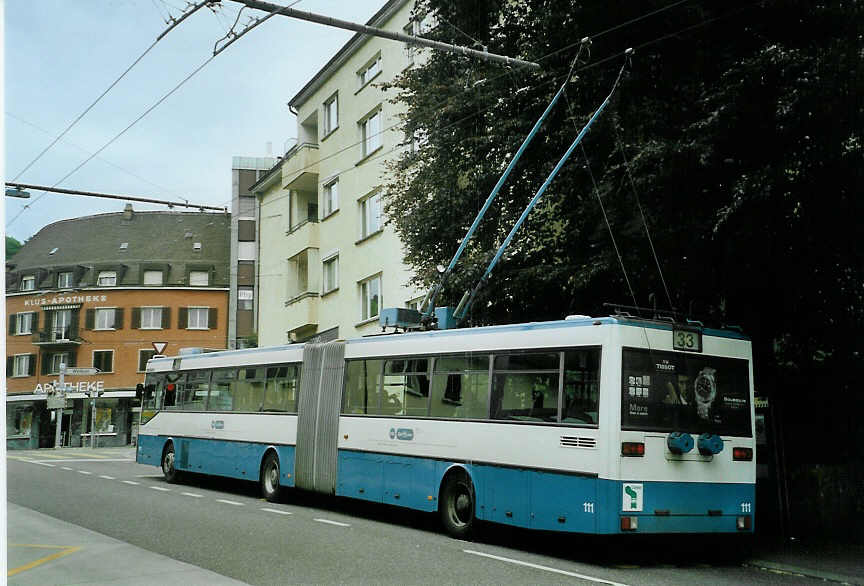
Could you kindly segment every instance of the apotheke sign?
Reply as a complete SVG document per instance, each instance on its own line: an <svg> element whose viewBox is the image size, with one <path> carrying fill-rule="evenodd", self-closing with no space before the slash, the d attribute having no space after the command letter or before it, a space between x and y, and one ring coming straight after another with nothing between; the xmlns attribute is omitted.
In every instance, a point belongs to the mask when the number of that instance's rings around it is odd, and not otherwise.
<svg viewBox="0 0 864 586"><path fill-rule="evenodd" d="M76 392L89 393L96 392L100 393L104 391L104 381L82 381L75 383L65 382L66 392ZM47 394L61 391L62 389L59 380L52 382L40 383L35 386L34 394Z"/></svg>
<svg viewBox="0 0 864 586"><path fill-rule="evenodd" d="M44 297L24 300L24 307L34 306L66 304L92 302L105 302L109 299L107 295L72 295L66 296Z"/></svg>

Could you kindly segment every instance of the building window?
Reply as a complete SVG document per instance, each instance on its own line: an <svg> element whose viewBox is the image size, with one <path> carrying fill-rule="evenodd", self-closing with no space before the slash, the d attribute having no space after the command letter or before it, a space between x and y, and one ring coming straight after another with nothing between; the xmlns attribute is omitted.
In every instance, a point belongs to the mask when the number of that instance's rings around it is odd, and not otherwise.
<svg viewBox="0 0 864 586"><path fill-rule="evenodd" d="M159 286L163 285L163 270L145 270L143 273L143 284L151 286Z"/></svg>
<svg viewBox="0 0 864 586"><path fill-rule="evenodd" d="M419 311L422 303L425 297L419 297L405 302L405 307L407 308Z"/></svg>
<svg viewBox="0 0 864 586"><path fill-rule="evenodd" d="M72 327L72 310L54 310L52 317L52 331L54 340L65 340L70 338Z"/></svg>
<svg viewBox="0 0 864 586"><path fill-rule="evenodd" d="M338 128L338 92L324 102L324 123L323 127L324 135L325 137Z"/></svg>
<svg viewBox="0 0 864 586"><path fill-rule="evenodd" d="M20 291L35 290L35 275L28 275L21 278Z"/></svg>
<svg viewBox="0 0 864 586"><path fill-rule="evenodd" d="M323 293L327 293L338 288L338 255L336 255L323 261Z"/></svg>
<svg viewBox="0 0 864 586"><path fill-rule="evenodd" d="M138 357L138 372L145 372L147 363L155 354L155 350L139 350Z"/></svg>
<svg viewBox="0 0 864 586"><path fill-rule="evenodd" d="M370 62L357 72L358 80L358 87L362 88L381 72L381 56L379 54Z"/></svg>
<svg viewBox="0 0 864 586"><path fill-rule="evenodd" d="M22 355L15 355L13 361L13 367L11 376L18 377L25 377L35 374L35 354L24 354Z"/></svg>
<svg viewBox="0 0 864 586"><path fill-rule="evenodd" d="M189 278L189 286L209 286L209 271L190 271Z"/></svg>
<svg viewBox="0 0 864 586"><path fill-rule="evenodd" d="M70 356L68 352L61 352L59 353L54 353L49 356L48 370L47 374L59 374L61 364L65 364L69 367L70 361L69 363Z"/></svg>
<svg viewBox="0 0 864 586"><path fill-rule="evenodd" d="M26 403L11 403L7 404L6 413L6 431L7 439L15 437L20 438L30 437L31 433L33 414L33 403L28 402Z"/></svg>
<svg viewBox="0 0 864 586"><path fill-rule="evenodd" d="M338 210L339 206L338 199L338 178L324 185L323 192L323 200L324 218Z"/></svg>
<svg viewBox="0 0 864 586"><path fill-rule="evenodd" d="M237 283L242 286L246 285L250 286L254 284L255 268L254 262L246 261L238 261L237 270Z"/></svg>
<svg viewBox="0 0 864 586"><path fill-rule="evenodd" d="M114 350L97 350L93 352L93 367L104 373L108 373L113 372L113 358Z"/></svg>
<svg viewBox="0 0 864 586"><path fill-rule="evenodd" d="M140 329L162 329L162 317L163 307L140 307Z"/></svg>
<svg viewBox="0 0 864 586"><path fill-rule="evenodd" d="M371 196L364 199L360 202L361 212L361 239L369 236L382 229L381 218L380 193L376 193Z"/></svg>
<svg viewBox="0 0 864 586"><path fill-rule="evenodd" d="M376 150L381 147L381 111L380 109L360 121L361 135L363 151L363 157L368 156Z"/></svg>
<svg viewBox="0 0 864 586"><path fill-rule="evenodd" d="M207 307L188 307L188 322L187 329L209 329L209 315L210 309Z"/></svg>
<svg viewBox="0 0 864 586"><path fill-rule="evenodd" d="M70 272L60 272L57 277L57 287L62 289L65 288L73 288L73 272L69 271Z"/></svg>
<svg viewBox="0 0 864 586"><path fill-rule="evenodd" d="M115 328L116 316L116 308L95 308L95 315L94 330L111 330Z"/></svg>
<svg viewBox="0 0 864 586"><path fill-rule="evenodd" d="M238 202L238 209L237 216L243 218L254 218L256 209L256 197L243 196L241 195Z"/></svg>
<svg viewBox="0 0 864 586"><path fill-rule="evenodd" d="M15 334L18 335L31 334L32 332L35 312L28 312L26 313L20 313L16 314L16 318Z"/></svg>
<svg viewBox="0 0 864 586"><path fill-rule="evenodd" d="M381 276L376 276L360 282L361 312L361 321L363 321L377 317L379 313L379 309L381 305Z"/></svg>
<svg viewBox="0 0 864 586"><path fill-rule="evenodd" d="M251 287L238 287L238 310L244 310L249 311L253 310L254 297L253 288Z"/></svg>
<svg viewBox="0 0 864 586"><path fill-rule="evenodd" d="M102 271L98 273L97 282L97 286L107 287L108 286L116 286L117 276L116 271Z"/></svg>
<svg viewBox="0 0 864 586"><path fill-rule="evenodd" d="M414 63L415 54L417 49L415 45L406 42L404 48L407 65L410 65ZM417 25L417 21L412 19L408 24L403 27L402 33L409 36L416 36L418 27Z"/></svg>
<svg viewBox="0 0 864 586"><path fill-rule="evenodd" d="M246 220L242 219L238 221L238 241L243 242L254 242L256 238L255 237L256 228L255 224L255 220Z"/></svg>

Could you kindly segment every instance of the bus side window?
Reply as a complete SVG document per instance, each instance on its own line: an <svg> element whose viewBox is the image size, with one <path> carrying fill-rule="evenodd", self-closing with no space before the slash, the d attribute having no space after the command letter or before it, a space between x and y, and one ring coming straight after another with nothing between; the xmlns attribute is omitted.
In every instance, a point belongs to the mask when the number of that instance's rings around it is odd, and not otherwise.
<svg viewBox="0 0 864 586"><path fill-rule="evenodd" d="M274 367L267 367L266 372L266 380L263 398L260 411L269 412L283 412L296 413L300 382L300 368L295 364L286 364Z"/></svg>
<svg viewBox="0 0 864 586"><path fill-rule="evenodd" d="M565 352L565 359L564 396L561 420L563 423L580 424L598 424L599 375L600 353L599 349L591 348L590 349L572 350Z"/></svg>
<svg viewBox="0 0 864 586"><path fill-rule="evenodd" d="M435 417L467 419L487 419L489 415L488 405L489 355L467 355L463 356L436 358L430 388L430 416Z"/></svg>
<svg viewBox="0 0 864 586"><path fill-rule="evenodd" d="M179 385L180 390L179 397L179 408L183 410L194 411L204 411L206 408L207 399L209 388L210 371L191 371L186 374L186 379L185 383Z"/></svg>
<svg viewBox="0 0 864 586"><path fill-rule="evenodd" d="M248 367L239 369L237 378L236 385L233 391L233 410L243 412L252 412L259 411L264 399L266 371L265 367Z"/></svg>
<svg viewBox="0 0 864 586"><path fill-rule="evenodd" d="M380 414L389 415L401 415L426 416L428 409L429 382L428 375L428 359L391 360L386 361L384 369Z"/></svg>
<svg viewBox="0 0 864 586"><path fill-rule="evenodd" d="M232 368L218 369L213 371L207 408L208 411L230 411L234 410L234 394L237 384L238 369Z"/></svg>
<svg viewBox="0 0 864 586"><path fill-rule="evenodd" d="M383 360L347 360L345 377L346 381L343 399L342 413L349 414L380 414L379 383L384 362Z"/></svg>
<svg viewBox="0 0 864 586"><path fill-rule="evenodd" d="M504 355L495 356L492 398L492 419L506 419L537 422L558 422L558 401L560 354L547 352Z"/></svg>

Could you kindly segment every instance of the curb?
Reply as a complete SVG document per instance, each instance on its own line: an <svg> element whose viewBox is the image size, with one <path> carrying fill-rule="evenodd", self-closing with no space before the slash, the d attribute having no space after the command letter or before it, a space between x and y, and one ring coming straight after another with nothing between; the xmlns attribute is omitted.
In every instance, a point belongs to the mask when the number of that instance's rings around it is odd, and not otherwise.
<svg viewBox="0 0 864 586"><path fill-rule="evenodd" d="M743 565L767 571L789 574L819 579L843 584L858 585L864 585L864 577L855 577L823 570L804 568L787 564L764 560L755 559L746 561Z"/></svg>

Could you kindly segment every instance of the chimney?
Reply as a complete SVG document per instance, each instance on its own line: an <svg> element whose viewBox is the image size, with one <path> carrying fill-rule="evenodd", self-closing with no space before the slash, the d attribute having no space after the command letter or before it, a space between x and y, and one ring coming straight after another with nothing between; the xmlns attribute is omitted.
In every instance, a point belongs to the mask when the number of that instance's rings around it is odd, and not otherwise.
<svg viewBox="0 0 864 586"><path fill-rule="evenodd" d="M123 211L123 219L129 221L131 221L133 216L133 208L131 203L126 203L126 204Z"/></svg>

